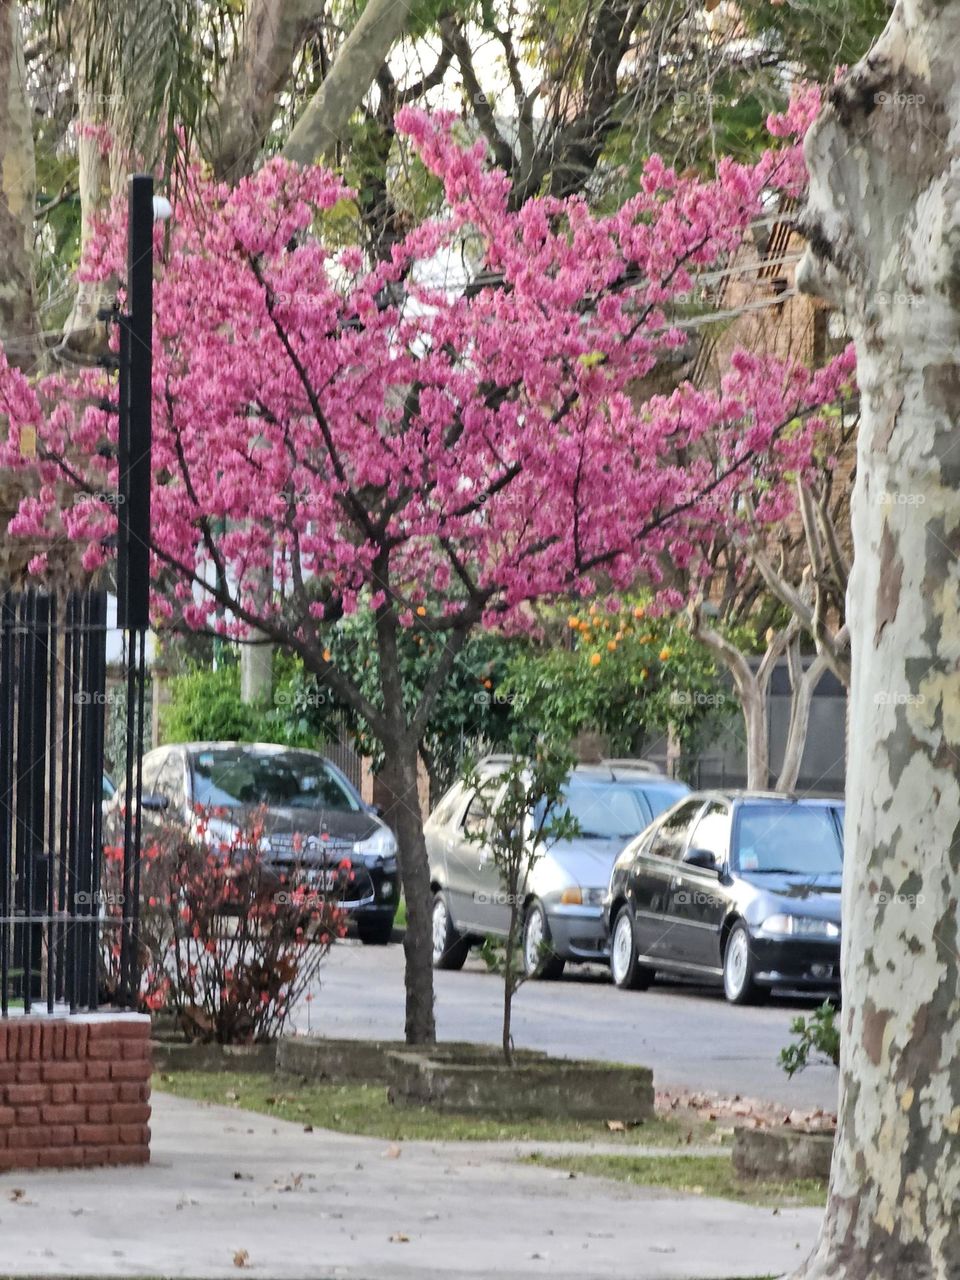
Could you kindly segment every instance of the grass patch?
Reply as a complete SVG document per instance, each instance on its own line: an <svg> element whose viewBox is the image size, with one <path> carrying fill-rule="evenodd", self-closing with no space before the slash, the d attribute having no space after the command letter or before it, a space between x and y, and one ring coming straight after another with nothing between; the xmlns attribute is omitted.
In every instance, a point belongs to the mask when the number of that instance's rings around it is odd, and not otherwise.
<svg viewBox="0 0 960 1280"><path fill-rule="evenodd" d="M265 1073L244 1073L176 1071L154 1077L154 1088L181 1097L249 1110L276 1118L341 1132L395 1140L506 1140L616 1142L628 1148L638 1145L677 1148L690 1143L728 1142L730 1137L717 1126L695 1118L657 1117L619 1132L611 1131L604 1121L559 1121L549 1120L505 1121L493 1118L439 1114L426 1108L398 1108L388 1102L384 1086L365 1085L309 1084Z"/></svg>
<svg viewBox="0 0 960 1280"><path fill-rule="evenodd" d="M826 1202L827 1184L818 1180L808 1179L779 1182L745 1183L738 1180L728 1156L698 1156L677 1154L660 1156L578 1155L557 1157L535 1154L524 1158L524 1162L584 1175L604 1177L639 1185L766 1206L802 1206L823 1207Z"/></svg>

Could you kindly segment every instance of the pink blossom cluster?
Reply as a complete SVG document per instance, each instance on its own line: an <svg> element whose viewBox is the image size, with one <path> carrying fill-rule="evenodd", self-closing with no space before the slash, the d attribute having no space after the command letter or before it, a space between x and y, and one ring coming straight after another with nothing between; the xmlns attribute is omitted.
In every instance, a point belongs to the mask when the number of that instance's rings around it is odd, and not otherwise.
<svg viewBox="0 0 960 1280"><path fill-rule="evenodd" d="M459 145L450 121L405 108L397 123L445 185L446 207L396 246L389 261L369 268L356 248L332 248L325 233L331 209L353 196L332 172L274 160L231 190L188 169L176 193L169 232L157 231L154 343L153 554L157 619L183 618L188 626L228 629L281 614L307 629L332 597L345 611L389 601L408 625L421 615L519 618L534 598L659 580L665 558L688 567L722 512L734 519L741 490L761 492L763 518L781 519L792 501L793 477L809 465L828 423L819 413L854 376L850 352L816 373L770 356L740 354L715 392L684 384L671 394L649 397L640 384L654 370L681 358L690 339L677 320L698 304L698 273L730 260L777 194L796 196L804 180L798 143L772 148L750 167L724 159L712 181L678 174L652 156L636 194L612 215L596 216L582 198L537 198L511 211L505 176L489 165L483 144ZM102 445L115 439L115 385L101 369L29 382L0 356L0 412L10 424L0 466L37 468L39 482L13 519L8 532L38 544L32 568L42 572L48 542L65 537L83 544L87 569L108 557L116 507L100 496L116 484L116 463ZM124 276L124 219L119 208L102 224L82 268L89 281ZM804 96L770 126L780 136L802 132L812 112ZM445 279L465 259L483 277L471 287ZM21 447L24 429L37 433L37 458ZM227 584L231 607L218 610L217 581Z"/></svg>

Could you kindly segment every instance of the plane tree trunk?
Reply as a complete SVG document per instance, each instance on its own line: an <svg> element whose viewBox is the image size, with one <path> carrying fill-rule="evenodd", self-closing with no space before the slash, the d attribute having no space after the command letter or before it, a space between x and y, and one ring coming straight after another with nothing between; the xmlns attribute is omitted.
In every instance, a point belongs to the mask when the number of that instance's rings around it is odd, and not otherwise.
<svg viewBox="0 0 960 1280"><path fill-rule="evenodd" d="M798 1274L805 1280L956 1280L960 1275L960 910L960 241L960 0L900 0L875 48L833 90L806 143L812 184L804 224L810 247L799 276L801 286L843 306L857 345L862 410L853 511L854 559L846 613L853 641L844 893L841 1096L829 1202L817 1251Z"/></svg>

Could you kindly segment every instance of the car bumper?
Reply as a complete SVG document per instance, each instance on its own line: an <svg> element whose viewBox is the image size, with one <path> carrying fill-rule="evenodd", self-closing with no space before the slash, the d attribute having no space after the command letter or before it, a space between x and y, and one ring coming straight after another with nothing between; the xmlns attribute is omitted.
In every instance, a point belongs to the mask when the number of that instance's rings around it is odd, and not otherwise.
<svg viewBox="0 0 960 1280"><path fill-rule="evenodd" d="M548 909L548 920L553 951L557 956L569 960L586 962L593 961L605 962L608 957L608 938L601 907L580 906L560 904Z"/></svg>
<svg viewBox="0 0 960 1280"><path fill-rule="evenodd" d="M341 878L340 887L335 890L323 888L318 878L317 890L339 909L352 917L373 920L392 918L396 911L400 894L400 880L398 868L389 869L356 863ZM277 863L268 865L268 870L279 882L281 876L289 874L289 864ZM308 880L313 870L320 876L327 868L313 868L307 863L302 869Z"/></svg>
<svg viewBox="0 0 960 1280"><path fill-rule="evenodd" d="M752 942L755 965L755 981L767 986L786 986L811 989L838 989L840 985L840 940L819 940L790 938L779 940L754 935Z"/></svg>

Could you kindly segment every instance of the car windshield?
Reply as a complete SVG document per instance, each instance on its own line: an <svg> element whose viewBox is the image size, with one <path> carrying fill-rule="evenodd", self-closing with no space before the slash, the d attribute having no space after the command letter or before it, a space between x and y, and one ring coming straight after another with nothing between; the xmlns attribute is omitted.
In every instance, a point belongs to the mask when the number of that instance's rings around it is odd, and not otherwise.
<svg viewBox="0 0 960 1280"><path fill-rule="evenodd" d="M689 793L689 789L685 784L665 780L661 782L651 783L646 783L635 788L646 800L650 807L653 819L657 817L671 807L679 800Z"/></svg>
<svg viewBox="0 0 960 1280"><path fill-rule="evenodd" d="M551 812L550 819L568 814L578 822L580 837L587 838L628 839L637 833L647 824L647 820L631 785L571 778L564 789L563 805Z"/></svg>
<svg viewBox="0 0 960 1280"><path fill-rule="evenodd" d="M793 873L805 875L838 875L842 869L842 847L833 814L827 807L772 803L768 804L746 804L739 807L734 837L734 864L740 871L759 873Z"/></svg>
<svg viewBox="0 0 960 1280"><path fill-rule="evenodd" d="M221 748L196 752L192 758L195 803L204 807L260 806L318 810L359 811L359 803L322 758L304 751L269 752L238 748Z"/></svg>

